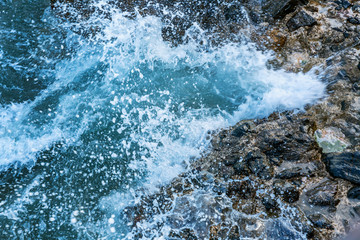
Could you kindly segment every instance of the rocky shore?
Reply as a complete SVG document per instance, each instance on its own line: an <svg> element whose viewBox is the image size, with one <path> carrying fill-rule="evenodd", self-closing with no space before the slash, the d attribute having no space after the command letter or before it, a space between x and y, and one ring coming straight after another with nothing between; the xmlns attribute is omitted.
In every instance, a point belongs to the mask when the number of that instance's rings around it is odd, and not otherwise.
<svg viewBox="0 0 360 240"><path fill-rule="evenodd" d="M176 45L186 41L185 33L192 22L198 22L201 28L207 31L211 44L220 44L225 41L242 41L244 36L256 43L259 49L274 51L274 58L269 63L269 68L280 68L294 72L314 71L327 85L327 97L315 105L306 107L305 111L272 113L268 118L242 121L230 128L212 135L211 149L191 165L190 170L172 181L168 186L163 186L159 193L143 198L140 203L124 210L124 218L133 223L134 238L140 238L153 231L163 232L165 224L171 227L170 233L171 239L235 239L244 238L277 239L341 239L359 227L360 219L360 14L360 3L356 1L287 0L271 1L195 1L160 1L146 5L140 1L122 1L117 5L131 12L138 8L141 14L161 15L164 22L163 37ZM158 4L185 13L181 16L159 13ZM88 9L75 5L75 9L82 12L84 19L97 9ZM62 16L68 16L60 8L60 4L53 2L53 8ZM141 224L145 220L154 224L149 227ZM193 223L193 229L183 227ZM160 216L162 220L155 220L153 216Z"/></svg>

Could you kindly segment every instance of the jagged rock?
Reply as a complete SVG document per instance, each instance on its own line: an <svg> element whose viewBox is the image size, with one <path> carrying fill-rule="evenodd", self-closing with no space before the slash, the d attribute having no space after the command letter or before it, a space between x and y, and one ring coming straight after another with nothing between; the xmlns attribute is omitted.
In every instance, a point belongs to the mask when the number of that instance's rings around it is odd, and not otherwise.
<svg viewBox="0 0 360 240"><path fill-rule="evenodd" d="M280 210L279 205L276 200L270 197L271 196L267 196L263 198L262 199L262 203L264 206L266 210L269 214L277 214Z"/></svg>
<svg viewBox="0 0 360 240"><path fill-rule="evenodd" d="M309 219L316 227L328 229L334 229L334 228L329 220L324 215L320 214L313 214L308 216Z"/></svg>
<svg viewBox="0 0 360 240"><path fill-rule="evenodd" d="M325 159L326 164L327 162L329 172L335 177L341 178L347 180L356 184L360 184L360 152L345 152L347 153L335 154L328 154Z"/></svg>
<svg viewBox="0 0 360 240"><path fill-rule="evenodd" d="M290 31L294 31L300 28L300 27L311 26L315 25L317 22L315 19L306 12L302 10L293 16L286 24Z"/></svg>
<svg viewBox="0 0 360 240"><path fill-rule="evenodd" d="M236 174L241 175L246 175L246 177L250 173L246 163L244 162L240 162L240 161L236 163L233 167L235 171Z"/></svg>
<svg viewBox="0 0 360 240"><path fill-rule="evenodd" d="M241 124L232 131L231 134L232 136L239 137L239 138L245 135L246 133L251 132L251 130L255 127L255 123L254 125L253 121L248 121Z"/></svg>
<svg viewBox="0 0 360 240"><path fill-rule="evenodd" d="M285 169L279 172L276 176L276 178L283 179L289 179L301 177L308 176L318 170L318 166L312 163L308 163L310 164L304 164L300 165L300 164L294 166L290 168Z"/></svg>
<svg viewBox="0 0 360 240"><path fill-rule="evenodd" d="M328 179L325 179L320 182L310 189L305 193L308 198L308 202L311 204L319 206L323 206L336 205L335 196L337 192L337 187L336 182L332 181Z"/></svg>
<svg viewBox="0 0 360 240"><path fill-rule="evenodd" d="M350 17L346 19L348 20L347 21L352 24L357 25L359 25L360 23L360 19L355 17Z"/></svg>
<svg viewBox="0 0 360 240"><path fill-rule="evenodd" d="M251 183L251 181L247 180L245 181L239 181L231 182L228 187L227 195L230 197L234 196L238 196L241 199L248 199L252 197L255 193L255 190Z"/></svg>
<svg viewBox="0 0 360 240"><path fill-rule="evenodd" d="M283 200L284 201L288 203L293 203L299 200L300 193L298 189L289 183L288 182L278 181L279 182L274 182L274 190L276 194L276 195L280 195Z"/></svg>
<svg viewBox="0 0 360 240"><path fill-rule="evenodd" d="M264 1L263 2L263 8L262 6L263 11L270 15L272 17L276 19L280 19L284 17L285 15L294 11L298 5L305 4L307 4L308 0L280 0L275 2L271 0L266 0Z"/></svg>
<svg viewBox="0 0 360 240"><path fill-rule="evenodd" d="M177 239L181 240L179 239L197 240L198 238L197 239L196 235L192 229L185 228L178 232L177 232L173 230L171 232L169 235L170 238L175 240Z"/></svg>
<svg viewBox="0 0 360 240"><path fill-rule="evenodd" d="M255 151L248 153L248 154L245 158L245 160L251 172L257 176L263 179L269 179L273 176L273 171L272 167L267 159L266 155L262 153L259 151Z"/></svg>
<svg viewBox="0 0 360 240"><path fill-rule="evenodd" d="M300 193L298 189L292 186L288 187L286 187L283 191L282 197L285 202L289 203L293 203L299 200Z"/></svg>
<svg viewBox="0 0 360 240"><path fill-rule="evenodd" d="M360 200L360 187L356 186L358 187L354 187L349 190L347 194L347 196L349 199L353 199Z"/></svg>
<svg viewBox="0 0 360 240"><path fill-rule="evenodd" d="M240 159L240 156L238 155L233 154L233 155L226 156L224 160L225 161L223 161L226 166L232 166L237 163Z"/></svg>
<svg viewBox="0 0 360 240"><path fill-rule="evenodd" d="M338 0L333 2L335 2L335 3L339 5L340 8L346 9L350 7L351 6L353 5L348 1L346 0Z"/></svg>

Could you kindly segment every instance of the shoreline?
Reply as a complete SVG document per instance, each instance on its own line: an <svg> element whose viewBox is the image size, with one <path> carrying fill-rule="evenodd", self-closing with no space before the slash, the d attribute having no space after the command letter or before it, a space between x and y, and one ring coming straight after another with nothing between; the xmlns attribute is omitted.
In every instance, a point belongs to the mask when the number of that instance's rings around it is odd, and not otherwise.
<svg viewBox="0 0 360 240"><path fill-rule="evenodd" d="M360 225L360 6L354 1L281 0L275 3L269 0L251 2L246 0L228 3L217 3L216 7L206 1L191 2L181 1L177 4L164 0L157 1L161 6L187 14L180 18L162 14L155 6L144 6L142 2L132 0L119 3L119 8L130 12L136 10L141 15L161 15L164 22L163 38L175 46L186 42L185 33L191 22L196 22L205 30L211 46L230 41L242 41L243 36L249 39L262 51L274 51L274 58L268 62L269 69L281 69L293 73L315 71L327 87L326 98L305 107L305 111L297 112L292 111L274 112L268 118L239 121L236 125L220 130L212 136L211 146L200 158L191 163L189 170L172 180L170 184L160 187L159 192L142 197L140 203L125 208L121 214L125 221L130 223L134 239L146 238L148 232L154 231L161 235L166 232L171 239L234 239L249 238L272 239L341 239L349 233L358 229ZM28 182L41 167L35 164L34 169L12 166L0 173L1 178L10 183ZM89 18L94 10L81 1L61 0L74 6L84 19ZM58 6L51 0L53 11L61 18L72 21L83 21L71 18L68 12L59 12ZM97 32L97 26L85 26L81 33L90 36ZM172 227L166 230L164 225Z"/></svg>
<svg viewBox="0 0 360 240"><path fill-rule="evenodd" d="M251 38L260 48L273 50L277 58L269 64L274 68L281 68L291 72L307 72L316 67L320 69L322 79L327 85L327 97L316 104L307 106L304 112L294 114L290 111L271 114L268 118L262 119L241 121L234 126L221 131L212 137L212 145L208 153L192 164L190 171L181 175L154 195L144 199L143 203L131 209L135 216L129 218L135 223L160 213L149 211L153 206L151 199L155 198L175 200L184 196L195 197L199 189L209 189L206 183L198 183L199 179L206 182L211 178L212 191L218 192L218 199L214 198L215 202L226 199L231 201L232 210L228 210L228 206L221 208L221 221L214 221L209 228L210 239L237 239L243 237L275 239L287 236L291 239L299 238L316 239L340 239L350 232L357 230L360 220L360 186L360 109L360 93L359 32L360 6L346 1L337 3L317 1L280 1L286 4L294 4L289 13L275 8L272 15L259 16L260 6L255 6L255 11L250 10L250 15L262 23L256 23L256 28L262 30L250 32ZM173 232L174 236L183 239L205 237L191 229L180 229ZM185 206L176 206L172 209L167 207L161 210L177 215L172 221L182 217ZM292 223L292 229L277 220L284 218ZM247 216L234 218L234 210ZM205 204L201 206L211 210L214 206ZM160 205L167 206L171 203L165 200ZM286 213L291 208L296 214Z"/></svg>

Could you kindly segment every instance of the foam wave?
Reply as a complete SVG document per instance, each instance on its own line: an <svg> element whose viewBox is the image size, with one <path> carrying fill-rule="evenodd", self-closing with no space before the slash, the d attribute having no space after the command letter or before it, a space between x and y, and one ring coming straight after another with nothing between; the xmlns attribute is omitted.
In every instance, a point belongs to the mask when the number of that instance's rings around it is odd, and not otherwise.
<svg viewBox="0 0 360 240"><path fill-rule="evenodd" d="M95 185L103 181L101 188L111 191L115 187L107 187L107 179L103 180L103 175L121 179L116 188L122 193L113 198L118 198L116 210L128 204L130 199L135 200L132 193L139 185L153 192L160 185L166 183L186 169L190 160L199 156L207 147L209 143L208 132L232 125L242 119L249 118L264 117L275 111L302 109L305 104L311 103L324 96L325 86L312 73L304 75L271 70L266 67L266 61L272 56L256 51L252 44L243 45L232 43L218 48L200 47L193 37L186 44L174 47L162 40L162 24L160 18L152 16L129 18L127 14L114 9L110 12L111 18L90 18L86 24L96 23L103 28L98 34L88 39L67 32L67 38L59 46L68 51L61 60L54 60L53 79L32 99L20 103L6 104L0 107L0 165L4 168L14 162L28 163L36 161L38 156L57 142L63 142L63 151L56 152L65 166L70 160L79 164L87 159L95 159L98 172L82 176ZM188 30L187 36L193 36L196 26ZM80 226L81 220L71 221L73 226ZM44 189L38 191L52 191L56 193L59 189ZM107 205L112 201L107 198L101 204ZM97 204L90 196L86 201ZM64 200L71 205L74 198ZM82 184L72 187L82 189ZM55 204L62 206L60 201ZM70 146L76 146L76 150Z"/></svg>

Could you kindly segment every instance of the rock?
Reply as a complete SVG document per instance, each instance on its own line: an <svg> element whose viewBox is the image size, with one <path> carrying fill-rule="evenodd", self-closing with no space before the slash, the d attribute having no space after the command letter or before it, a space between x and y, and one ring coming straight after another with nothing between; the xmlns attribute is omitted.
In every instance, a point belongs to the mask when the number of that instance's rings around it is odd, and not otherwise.
<svg viewBox="0 0 360 240"><path fill-rule="evenodd" d="M316 130L314 135L315 139L318 144L322 149L324 153L328 153L341 152L345 150L350 144L348 142L345 138L345 136L341 131L340 129L332 127L321 129Z"/></svg>
<svg viewBox="0 0 360 240"><path fill-rule="evenodd" d="M350 7L352 5L349 1L345 0L337 0L339 1L334 1L335 3L339 5L340 8L346 9Z"/></svg>
<svg viewBox="0 0 360 240"><path fill-rule="evenodd" d="M239 138L245 135L246 133L251 132L251 130L255 127L255 123L254 125L253 121L248 121L241 124L232 131L231 134L232 136L239 137Z"/></svg>
<svg viewBox="0 0 360 240"><path fill-rule="evenodd" d="M237 163L240 159L241 158L237 155L233 154L233 155L226 156L223 162L226 166L232 166Z"/></svg>
<svg viewBox="0 0 360 240"><path fill-rule="evenodd" d="M271 214L276 214L280 211L279 204L272 198L268 196L267 196L263 198L262 199L262 204L263 204L265 208L268 213L268 214L273 215Z"/></svg>
<svg viewBox="0 0 360 240"><path fill-rule="evenodd" d="M360 13L360 5L358 4L354 4L352 8L353 11L356 12Z"/></svg>
<svg viewBox="0 0 360 240"><path fill-rule="evenodd" d="M358 187L354 187L349 190L347 194L347 196L349 199L353 199L360 200L360 186L356 186Z"/></svg>
<svg viewBox="0 0 360 240"><path fill-rule="evenodd" d="M242 8L241 10L241 5L235 4L231 4L233 5L227 6L224 10L224 16L226 21L229 22L236 22L240 21L244 18Z"/></svg>
<svg viewBox="0 0 360 240"><path fill-rule="evenodd" d="M276 19L280 19L284 17L289 13L293 12L296 8L299 5L303 4L307 4L308 0L281 0L275 1L269 0L265 0L262 7L263 11L268 14L272 17Z"/></svg>
<svg viewBox="0 0 360 240"><path fill-rule="evenodd" d="M318 214L313 214L308 216L308 218L316 227L328 229L334 229L334 228L331 223L324 215L320 214L316 213Z"/></svg>
<svg viewBox="0 0 360 240"><path fill-rule="evenodd" d="M266 155L262 153L259 151L255 151L248 153L248 154L245 158L245 160L251 172L260 178L265 179L269 179L271 178L273 174L273 170L268 161Z"/></svg>
<svg viewBox="0 0 360 240"><path fill-rule="evenodd" d="M349 17L348 19L347 17L347 22L348 22L355 25L360 25L360 19L358 18L353 17Z"/></svg>
<svg viewBox="0 0 360 240"><path fill-rule="evenodd" d="M324 179L306 192L305 194L308 198L308 202L311 204L319 206L324 206L335 205L336 201L335 200L335 196L337 192L337 187L336 182L332 181L328 179Z"/></svg>
<svg viewBox="0 0 360 240"><path fill-rule="evenodd" d="M300 28L300 27L311 26L315 25L317 22L314 18L304 11L302 10L296 14L288 21L286 25L289 29L290 31L294 31Z"/></svg>
<svg viewBox="0 0 360 240"><path fill-rule="evenodd" d="M254 188L249 180L244 180L246 181L238 181L229 183L228 190L226 194L230 197L235 196L239 197L241 199L248 199L252 197L255 193L255 189Z"/></svg>
<svg viewBox="0 0 360 240"><path fill-rule="evenodd" d="M273 186L274 184L274 190L275 194L281 196L282 200L288 203L293 203L299 200L300 193L298 189L288 182L280 181L274 181Z"/></svg>
<svg viewBox="0 0 360 240"><path fill-rule="evenodd" d="M328 168L328 172L335 177L341 178L347 180L356 184L360 184L360 152L345 152L347 153L333 154L328 154L325 159L326 164L327 162Z"/></svg>
<svg viewBox="0 0 360 240"><path fill-rule="evenodd" d="M288 187L286 187L283 191L282 197L285 202L289 203L293 203L299 200L300 193L298 189L292 186Z"/></svg>
<svg viewBox="0 0 360 240"><path fill-rule="evenodd" d="M249 170L246 163L244 162L238 161L238 162L234 164L233 168L234 168L236 174L241 175L249 176L247 175L249 175Z"/></svg>
<svg viewBox="0 0 360 240"><path fill-rule="evenodd" d="M308 176L317 171L319 167L312 163L308 163L310 164L304 164L300 165L300 164L294 166L290 168L285 169L279 172L276 176L276 178L283 179L289 179L301 177Z"/></svg>

